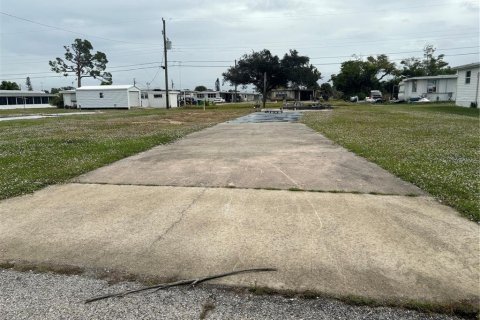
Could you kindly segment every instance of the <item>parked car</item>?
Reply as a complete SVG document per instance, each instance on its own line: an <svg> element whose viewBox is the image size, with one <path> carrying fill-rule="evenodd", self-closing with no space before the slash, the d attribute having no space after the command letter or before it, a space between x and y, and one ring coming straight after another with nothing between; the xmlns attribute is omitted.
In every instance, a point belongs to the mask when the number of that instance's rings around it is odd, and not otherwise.
<svg viewBox="0 0 480 320"><path fill-rule="evenodd" d="M384 102L384 100L381 91L377 90L371 90L370 92L370 96L366 98L366 102L375 103L380 103Z"/></svg>
<svg viewBox="0 0 480 320"><path fill-rule="evenodd" d="M221 98L214 98L212 101L215 103L224 103L226 102L225 99Z"/></svg>

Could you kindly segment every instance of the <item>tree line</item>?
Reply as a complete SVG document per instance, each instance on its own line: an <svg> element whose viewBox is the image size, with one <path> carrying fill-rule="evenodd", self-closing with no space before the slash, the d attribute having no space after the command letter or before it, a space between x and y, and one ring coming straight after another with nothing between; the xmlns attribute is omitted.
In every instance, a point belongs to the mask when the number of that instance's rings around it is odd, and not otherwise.
<svg viewBox="0 0 480 320"><path fill-rule="evenodd" d="M266 49L261 51L243 55L236 66L229 68L223 75L224 80L233 85L253 85L259 93L270 93L272 89L281 88L304 89L319 90L321 95L327 98L335 93L339 97L344 98L355 95L362 99L372 90L380 90L384 92L390 92L404 78L422 76L431 76L456 73L444 60L444 54L435 55L435 49L431 44L424 47L424 58L412 57L401 60L399 67L384 54L362 58L356 57L342 63L338 73L332 75L330 81L319 86L318 81L322 78L321 73L310 61L309 57L299 55L298 51L292 50L281 59ZM264 104L266 99L264 94Z"/></svg>
<svg viewBox="0 0 480 320"><path fill-rule="evenodd" d="M435 48L431 45L426 45L424 49L423 57L412 57L401 60L399 67L384 54L363 58L355 57L341 63L340 72L332 75L329 81L319 86L318 81L322 79L321 72L310 62L310 58L299 54L297 50L290 50L281 58L273 54L267 49L243 55L235 66L231 67L222 74L223 80L231 85L253 85L259 93L264 93L263 100L264 104L272 89L281 88L304 89L318 90L323 97L327 98L335 93L339 97L357 96L361 99L372 90L380 90L384 92L390 92L404 78L420 76L430 76L455 73L444 60L444 54L435 55ZM93 53L93 46L88 40L77 39L69 46L64 46L65 52L63 59L58 57L48 63L52 71L67 76L72 74L76 76L80 88L82 78L89 77L98 79L104 84L112 84L112 74L105 71L108 61L105 53L98 51ZM20 86L16 82L2 81L0 85L1 90L19 90ZM26 86L28 90L33 90L30 78L26 78ZM214 87L219 90L220 82L218 78ZM62 88L54 89L52 93L58 92ZM200 85L199 91L207 89Z"/></svg>

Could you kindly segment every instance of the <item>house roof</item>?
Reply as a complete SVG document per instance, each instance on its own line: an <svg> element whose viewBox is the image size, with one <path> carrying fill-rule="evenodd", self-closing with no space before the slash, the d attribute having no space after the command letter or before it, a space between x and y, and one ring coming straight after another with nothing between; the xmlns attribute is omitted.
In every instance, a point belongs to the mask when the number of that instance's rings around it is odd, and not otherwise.
<svg viewBox="0 0 480 320"><path fill-rule="evenodd" d="M137 89L135 90L139 90L139 89L132 85L101 85L99 86L83 86L79 88L76 89L76 91L96 90L106 91L109 90L125 90L133 88Z"/></svg>
<svg viewBox="0 0 480 320"><path fill-rule="evenodd" d="M480 67L480 62L475 62L477 63L472 63L468 64L455 67L453 69L457 70L461 70L468 69L476 68Z"/></svg>
<svg viewBox="0 0 480 320"><path fill-rule="evenodd" d="M156 90L152 89L151 89L149 90L141 90L142 93L164 93L167 91L162 89L161 90L157 89ZM181 91L173 90L169 90L169 94L179 94L180 92Z"/></svg>
<svg viewBox="0 0 480 320"><path fill-rule="evenodd" d="M405 82L413 80L426 80L445 79L452 79L457 78L457 75L440 75L436 76L427 76L415 77L403 79L404 83Z"/></svg>

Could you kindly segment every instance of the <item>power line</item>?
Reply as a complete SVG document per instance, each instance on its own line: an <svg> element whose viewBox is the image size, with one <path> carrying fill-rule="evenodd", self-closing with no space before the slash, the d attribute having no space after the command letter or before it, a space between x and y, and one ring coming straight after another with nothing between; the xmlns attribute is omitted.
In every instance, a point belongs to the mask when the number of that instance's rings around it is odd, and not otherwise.
<svg viewBox="0 0 480 320"><path fill-rule="evenodd" d="M13 18L24 21L34 24L46 27L53 29L70 33L89 37L92 37L108 41L116 42L120 43L137 44L151 45L156 46L154 45L159 45L161 44L139 43L133 42L114 39L107 38L103 37L79 32L70 30L60 27L58 27L39 22L35 21L8 13L0 11L0 14Z"/></svg>
<svg viewBox="0 0 480 320"><path fill-rule="evenodd" d="M119 66L108 68L108 71L112 73L134 71L139 70L154 69L159 68L159 69L150 83L154 81L159 71L162 66L163 62L151 62L147 63L134 64L130 65ZM178 64L169 64L168 67L180 67L203 68L230 68L232 65L203 65L183 64L186 62L193 62L193 60L175 60L171 63L180 63ZM25 75L21 78L10 78L10 80L17 79L23 79L27 76L31 75L48 74L52 72L37 72L35 73L24 73L6 74L0 75L1 78L8 76ZM469 53L447 54L443 55L446 57L459 56L472 55L476 55L480 54L480 52L467 52ZM111 70L111 68L119 68L123 67L138 66L149 65L151 64L159 64L154 66L143 67L126 69L115 70ZM339 65L344 62L332 62L330 63L312 63L312 65L317 66L335 65ZM230 62L232 61L220 60L196 60L197 63L210 62L220 62L218 63L226 62ZM352 58L352 56L338 56L335 58ZM390 59L390 61L400 61L404 59ZM46 78L53 77L63 77L61 76L44 76ZM30 77L31 79L40 78L44 78L44 77ZM379 54L370 54L374 56ZM473 48L479 48L477 47L470 47Z"/></svg>

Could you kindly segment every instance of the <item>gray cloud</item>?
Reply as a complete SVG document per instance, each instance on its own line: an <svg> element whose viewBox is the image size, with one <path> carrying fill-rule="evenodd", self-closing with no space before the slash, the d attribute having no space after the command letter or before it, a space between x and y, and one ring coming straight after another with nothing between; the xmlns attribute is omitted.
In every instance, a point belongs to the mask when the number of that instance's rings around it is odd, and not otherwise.
<svg viewBox="0 0 480 320"><path fill-rule="evenodd" d="M13 0L1 0L0 7L1 11L50 25L84 34L80 35L33 24L0 14L0 79L23 79L29 74L36 89L70 85L73 78L52 78L47 61L64 54L63 46L72 43L76 37L89 39L97 50L106 52L115 83L131 83L134 77L142 85L152 81L151 86L164 87L163 73L154 68L142 69L163 61L162 50L161 17L167 19L167 34L174 44L169 54L171 64L170 75L176 87L192 88L200 84L212 87L216 78L245 53L266 48L281 56L290 49L296 48L302 54L310 56L326 80L339 69L339 64L353 54L393 53L389 56L398 63L401 58L422 55L422 48L427 42L435 45L452 66L480 60L478 54L463 55L479 51L479 1L431 0L422 2L410 0L398 2L375 0L352 1L300 0L273 0L193 1L189 0L171 1L138 0L125 2L107 0L101 1L86 0L79 2L45 0L41 1ZM97 83L94 79L85 83ZM118 70L136 69L131 71Z"/></svg>

